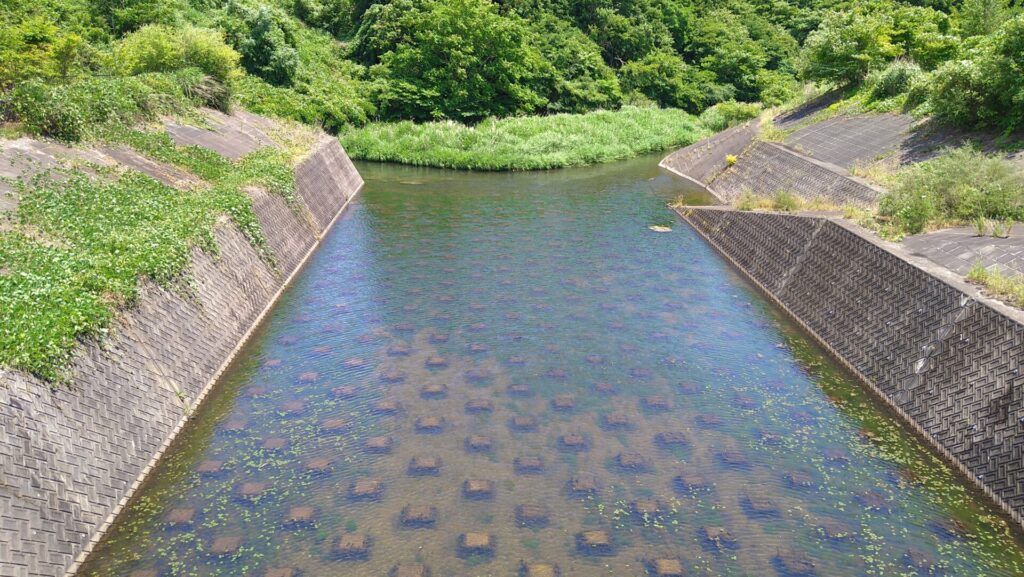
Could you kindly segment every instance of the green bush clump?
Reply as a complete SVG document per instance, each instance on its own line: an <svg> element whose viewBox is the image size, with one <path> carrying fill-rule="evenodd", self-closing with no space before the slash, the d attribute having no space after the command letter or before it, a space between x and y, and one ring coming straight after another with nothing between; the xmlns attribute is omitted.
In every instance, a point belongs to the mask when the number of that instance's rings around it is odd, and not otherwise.
<svg viewBox="0 0 1024 577"><path fill-rule="evenodd" d="M289 86L293 83L300 61L296 45L296 35L295 24L280 10L268 5L260 5L254 9L236 0L229 0L218 25L225 31L226 40L241 54L241 63L248 72L263 79L271 84L279 86Z"/></svg>
<svg viewBox="0 0 1024 577"><path fill-rule="evenodd" d="M94 52L79 34L61 29L47 17L37 15L23 19L15 24L5 25L0 19L0 91L6 90L18 83L29 79L63 80L74 76L94 58Z"/></svg>
<svg viewBox="0 0 1024 577"><path fill-rule="evenodd" d="M819 27L808 36L800 53L800 67L803 78L839 85L858 84L871 72L884 68L891 61L901 57L915 62L926 69L931 69L955 55L959 39L948 33L950 26L948 15L933 9L881 0L858 5L851 9L830 11L824 17Z"/></svg>
<svg viewBox="0 0 1024 577"><path fill-rule="evenodd" d="M238 73L239 54L225 43L223 36L219 31L188 26L172 28L164 25L148 25L124 37L115 50L115 61L125 74L133 75L145 72L170 72L187 68L197 68L218 82L226 84Z"/></svg>
<svg viewBox="0 0 1024 577"><path fill-rule="evenodd" d="M101 125L113 123L127 125L160 113L180 110L189 105L186 90L197 90L193 83L202 81L202 77L183 71L178 75L150 74L133 77L85 77L67 84L51 85L39 80L32 80L19 84L11 93L11 113L21 121L28 132L68 142L78 142L90 131L99 129Z"/></svg>
<svg viewBox="0 0 1024 577"><path fill-rule="evenodd" d="M26 129L32 133L68 142L76 142L81 140L85 127L84 114L69 99L66 91L54 88L40 80L29 80L19 85L12 93L10 99L11 113L22 121Z"/></svg>
<svg viewBox="0 0 1024 577"><path fill-rule="evenodd" d="M939 120L958 126L1002 129L1008 132L1024 127L1024 58L1024 16L1017 16L1006 22L992 35L981 38L966 53L962 59L948 61L937 69L933 75L929 103L932 111Z"/></svg>
<svg viewBox="0 0 1024 577"><path fill-rule="evenodd" d="M907 93L923 72L917 64L907 60L899 59L890 63L883 69L871 73L865 84L870 87L869 97L873 100L883 100Z"/></svg>
<svg viewBox="0 0 1024 577"><path fill-rule="evenodd" d="M896 234L915 234L930 228L949 224L973 222L979 218L1024 220L1024 177L1014 165L1005 159L989 156L975 149L968 147L950 150L935 158L903 169L896 175L895 182L890 191L880 199L879 215L890 220Z"/></svg>
<svg viewBox="0 0 1024 577"><path fill-rule="evenodd" d="M702 124L712 131L718 132L756 117L761 113L763 106L758 103L745 103L733 101L727 101L718 103L702 112L699 117Z"/></svg>
<svg viewBox="0 0 1024 577"><path fill-rule="evenodd" d="M530 35L525 23L517 17L500 15L496 4L486 0L424 0L424 7L403 24L408 27L408 35L400 39L393 49L383 54L373 73L379 81L377 97L380 112L387 117L420 120L446 118L475 122L490 116L505 116L531 112L543 107L547 101L537 90L536 80L542 76L545 61L537 48L529 43Z"/></svg>
<svg viewBox="0 0 1024 577"><path fill-rule="evenodd" d="M418 124L408 122L372 124L343 134L342 141L348 153L355 158L448 168L483 170L518 170L543 169L583 165L627 158L640 154L689 144L710 134L694 116L677 109L625 106L617 111L600 111L583 114L558 114L541 117L489 119L473 126L447 121Z"/></svg>
<svg viewBox="0 0 1024 577"><path fill-rule="evenodd" d="M695 114L704 108L708 97L707 86L714 83L715 77L713 73L695 69L678 56L668 51L658 51L647 55L641 60L627 63L619 71L622 86L625 90L642 94L661 106L680 108Z"/></svg>

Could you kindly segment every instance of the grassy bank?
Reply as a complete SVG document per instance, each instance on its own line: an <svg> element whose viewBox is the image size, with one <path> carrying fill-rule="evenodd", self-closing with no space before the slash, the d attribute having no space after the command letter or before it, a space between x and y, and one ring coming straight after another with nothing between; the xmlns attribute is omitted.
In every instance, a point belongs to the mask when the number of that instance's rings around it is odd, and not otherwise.
<svg viewBox="0 0 1024 577"><path fill-rule="evenodd" d="M103 140L126 144L154 158L177 165L204 179L204 184L195 190L179 191L140 173L93 166L94 177L71 166L66 178L55 179L46 174L12 183L19 201L16 211L6 217L11 224L0 233L0 310L4 311L4 322L0 324L0 366L23 370L53 382L61 381L80 339L103 336L120 309L133 305L144 279L187 293L189 279L185 276L194 246L215 254L214 229L222 215L229 216L270 262L264 238L245 188L256 185L287 198L293 197L293 152L264 148L234 163L200 148L176 146L165 134L123 129L109 132Z"/></svg>
<svg viewBox="0 0 1024 577"><path fill-rule="evenodd" d="M516 117L484 121L472 127L449 121L418 124L407 122L373 124L344 133L341 140L352 158L446 168L481 170L521 170L559 168L619 160L645 153L686 145L711 134L696 117L678 109L625 107L617 111L601 111L582 114L562 114L539 117Z"/></svg>

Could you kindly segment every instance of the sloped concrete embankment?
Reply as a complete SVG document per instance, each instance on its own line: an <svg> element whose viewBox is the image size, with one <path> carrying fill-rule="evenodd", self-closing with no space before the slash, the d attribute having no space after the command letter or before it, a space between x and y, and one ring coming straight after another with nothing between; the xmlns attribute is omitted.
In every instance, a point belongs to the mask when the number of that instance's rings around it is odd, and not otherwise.
<svg viewBox="0 0 1024 577"><path fill-rule="evenodd" d="M728 167L727 155L738 156L749 147L758 133L757 122L753 120L726 130L676 151L663 159L659 165L678 175L693 181L703 186L707 186L723 171Z"/></svg>
<svg viewBox="0 0 1024 577"><path fill-rule="evenodd" d="M1024 314L979 296L976 290L943 271L883 243L844 221L802 216L737 211L715 208L682 208L680 215L871 388L914 428L1020 524L1024 524L1024 398Z"/></svg>
<svg viewBox="0 0 1024 577"><path fill-rule="evenodd" d="M701 184L722 204L733 204L745 194L764 197L770 197L779 192L786 192L807 200L822 200L838 206L846 205L869 206L874 204L882 191L862 179L850 175L846 168L805 155L784 144L757 140L758 130L756 121L749 121L672 153L660 162L661 166L682 177ZM726 160L730 155L737 158L732 165Z"/></svg>
<svg viewBox="0 0 1024 577"><path fill-rule="evenodd" d="M216 257L195 249L189 274L194 281L194 294L185 297L151 284L144 285L138 307L122 315L104 342L84 345L73 366L71 387L54 389L21 372L0 372L0 577L59 576L72 574L187 420L189 410L199 404L304 261L362 185L362 179L336 139L324 138L296 170L297 204L291 207L283 198L252 189L254 207L277 265L269 266L233 223L224 220L215 231L221 253Z"/></svg>

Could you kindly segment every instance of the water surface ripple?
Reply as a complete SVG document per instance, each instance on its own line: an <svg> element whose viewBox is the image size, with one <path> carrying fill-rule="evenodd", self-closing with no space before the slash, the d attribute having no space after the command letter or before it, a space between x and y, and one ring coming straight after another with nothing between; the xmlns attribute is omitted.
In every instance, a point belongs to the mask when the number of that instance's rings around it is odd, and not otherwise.
<svg viewBox="0 0 1024 577"><path fill-rule="evenodd" d="M789 575L854 576L948 575L997 577L1021 574L1021 548L1001 518L898 426L665 207L681 186L649 157L614 165L543 173L475 174L361 164L367 184L241 358L84 569L97 576L386 576L496 576L702 575L741 576ZM651 232L649 225L671 225L672 233Z"/></svg>

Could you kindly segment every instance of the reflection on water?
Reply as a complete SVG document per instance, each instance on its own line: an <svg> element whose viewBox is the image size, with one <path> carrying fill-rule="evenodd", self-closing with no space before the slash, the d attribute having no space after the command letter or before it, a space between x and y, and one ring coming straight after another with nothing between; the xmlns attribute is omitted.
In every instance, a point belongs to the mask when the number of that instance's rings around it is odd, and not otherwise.
<svg viewBox="0 0 1024 577"><path fill-rule="evenodd" d="M1019 547L1004 522L870 402L850 379L822 357L664 206L679 192L679 182L656 169L653 158L615 165L545 173L481 175L363 164L367 188L329 237L213 398L202 410L84 571L95 576L417 576L443 576L820 575L825 576L964 575L1009 576L1024 570ZM650 225L672 226L670 234L651 232Z"/></svg>

